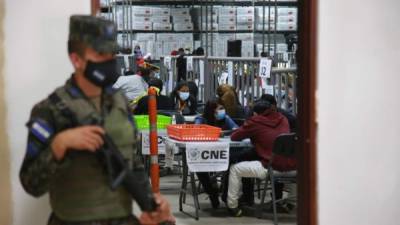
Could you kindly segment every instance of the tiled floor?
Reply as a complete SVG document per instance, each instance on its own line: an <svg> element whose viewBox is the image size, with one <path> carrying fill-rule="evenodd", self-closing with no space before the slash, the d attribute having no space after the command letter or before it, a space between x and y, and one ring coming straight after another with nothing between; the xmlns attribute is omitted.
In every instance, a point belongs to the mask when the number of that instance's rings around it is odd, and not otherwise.
<svg viewBox="0 0 400 225"><path fill-rule="evenodd" d="M172 205L173 213L177 220L177 225L217 224L222 225L233 225L237 224L256 225L261 224L265 225L272 224L272 214L264 214L264 219L259 219L253 216L254 209L248 208L244 209L244 216L238 218L234 217L230 217L222 201L219 210L213 210L210 204L206 194L201 194L199 198L201 210L200 211L200 219L197 220L179 211L179 206L178 201L181 178L176 175L170 175L168 176L161 177L160 184L161 193L166 196ZM292 225L296 225L296 219L294 214L281 214L279 220L279 224ZM193 200L191 195L187 195L187 205L184 205L184 211L194 215Z"/></svg>

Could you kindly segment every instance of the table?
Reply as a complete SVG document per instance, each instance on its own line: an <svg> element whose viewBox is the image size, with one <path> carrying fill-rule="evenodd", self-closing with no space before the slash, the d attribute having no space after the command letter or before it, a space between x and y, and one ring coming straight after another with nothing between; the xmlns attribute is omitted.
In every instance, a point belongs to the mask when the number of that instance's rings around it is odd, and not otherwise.
<svg viewBox="0 0 400 225"><path fill-rule="evenodd" d="M186 155L186 146L188 142L175 140L168 137L164 137L164 142L174 145L179 148L179 149L182 154L183 176L180 193L179 198L179 210L184 213L183 209L183 205L186 201L187 185L188 181L187 179L189 175L190 181L192 194L194 202L195 208L195 215L194 217L197 221L199 218L199 214L198 210L200 209L199 205L198 196L195 180L195 172L189 172L187 164ZM225 137L220 139L215 143L221 142L225 143L229 143L229 147L242 148L247 148L253 146L248 138L242 141L231 141L229 137ZM201 142L203 143L211 143L209 142ZM186 214L193 216L187 213Z"/></svg>

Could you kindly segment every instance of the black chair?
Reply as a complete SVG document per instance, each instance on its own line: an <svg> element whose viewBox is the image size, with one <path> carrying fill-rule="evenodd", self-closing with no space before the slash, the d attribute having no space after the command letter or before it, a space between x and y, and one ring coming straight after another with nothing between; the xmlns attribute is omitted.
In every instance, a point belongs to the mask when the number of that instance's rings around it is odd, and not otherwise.
<svg viewBox="0 0 400 225"><path fill-rule="evenodd" d="M284 199L277 200L274 185L275 182L279 182L284 184L297 183L297 171L296 169L288 171L283 172L274 170L272 166L273 165L274 157L278 155L289 158L296 158L296 145L297 137L295 133L290 133L288 134L283 134L277 137L274 142L273 151L272 157L267 169L268 169L267 175L264 183L264 187L262 195L260 204L258 208L258 217L261 218L262 216L262 207L263 207L267 189L269 185L270 186L272 197L273 216L274 224L276 225L278 224L277 211L276 204Z"/></svg>

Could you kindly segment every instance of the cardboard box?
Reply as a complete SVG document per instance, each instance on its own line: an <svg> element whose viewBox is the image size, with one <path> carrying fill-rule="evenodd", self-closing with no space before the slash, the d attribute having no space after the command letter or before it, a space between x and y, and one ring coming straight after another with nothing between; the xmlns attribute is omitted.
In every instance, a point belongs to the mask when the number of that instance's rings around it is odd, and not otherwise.
<svg viewBox="0 0 400 225"><path fill-rule="evenodd" d="M149 7L136 6L132 6L131 9L131 13L129 12L130 13L125 12L125 14L132 14L134 16L146 16L148 17L152 15L152 9Z"/></svg>
<svg viewBox="0 0 400 225"><path fill-rule="evenodd" d="M254 39L254 34L252 33L238 33L236 34L236 38L237 40L248 41L253 41Z"/></svg>
<svg viewBox="0 0 400 225"><path fill-rule="evenodd" d="M175 17L176 16L190 16L190 8L172 8L170 9L171 11L171 16Z"/></svg>
<svg viewBox="0 0 400 225"><path fill-rule="evenodd" d="M155 7L151 8L151 14L154 16L169 16L171 15L170 10L170 8L162 8L158 7Z"/></svg>
<svg viewBox="0 0 400 225"><path fill-rule="evenodd" d="M218 23L225 24L229 24L236 23L236 16L234 15L229 15L225 16L220 16L218 20L220 22Z"/></svg>
<svg viewBox="0 0 400 225"><path fill-rule="evenodd" d="M172 24L170 23L153 23L153 30L164 31L168 31L172 30Z"/></svg>
<svg viewBox="0 0 400 225"><path fill-rule="evenodd" d="M254 41L242 41L241 53L242 57L254 57Z"/></svg>
<svg viewBox="0 0 400 225"><path fill-rule="evenodd" d="M148 22L146 23L152 22L151 19L153 17L142 17L134 16L136 17L132 17L132 22L135 23L144 23ZM128 21L127 21L128 23L130 22Z"/></svg>
<svg viewBox="0 0 400 225"><path fill-rule="evenodd" d="M241 24L253 24L254 22L254 15L241 16L237 15L237 19L236 21L238 25Z"/></svg>
<svg viewBox="0 0 400 225"><path fill-rule="evenodd" d="M152 30L152 23L150 22L135 22L133 23L132 24L132 29L135 30L147 30L145 31L149 30L148 31Z"/></svg>
<svg viewBox="0 0 400 225"><path fill-rule="evenodd" d="M191 23L192 21L190 16L174 16L176 17L172 17L173 24L174 23Z"/></svg>
<svg viewBox="0 0 400 225"><path fill-rule="evenodd" d="M218 9L218 15L221 16L236 15L236 7L222 7Z"/></svg>
<svg viewBox="0 0 400 225"><path fill-rule="evenodd" d="M135 34L134 35L134 40L141 41L151 41L155 42L156 40L156 34L154 33L137 33Z"/></svg>
<svg viewBox="0 0 400 225"><path fill-rule="evenodd" d="M175 31L192 31L193 29L193 24L191 23L174 23L174 25L173 26Z"/></svg>
<svg viewBox="0 0 400 225"><path fill-rule="evenodd" d="M278 20L277 18L278 23L284 23L282 22L291 23L297 23L297 16L293 15L289 15L287 16L278 16Z"/></svg>
<svg viewBox="0 0 400 225"><path fill-rule="evenodd" d="M219 29L221 31L236 31L237 28L235 23L229 24L221 24L220 22L218 30Z"/></svg>
<svg viewBox="0 0 400 225"><path fill-rule="evenodd" d="M255 11L254 7L237 7L236 13L238 14L236 15L254 15Z"/></svg>
<svg viewBox="0 0 400 225"><path fill-rule="evenodd" d="M152 15L154 16L150 17L150 21L154 23L170 23L170 16L156 16Z"/></svg>
<svg viewBox="0 0 400 225"><path fill-rule="evenodd" d="M241 25L237 24L239 25L236 26L237 30L242 31L250 31L254 30L254 26L253 24Z"/></svg>

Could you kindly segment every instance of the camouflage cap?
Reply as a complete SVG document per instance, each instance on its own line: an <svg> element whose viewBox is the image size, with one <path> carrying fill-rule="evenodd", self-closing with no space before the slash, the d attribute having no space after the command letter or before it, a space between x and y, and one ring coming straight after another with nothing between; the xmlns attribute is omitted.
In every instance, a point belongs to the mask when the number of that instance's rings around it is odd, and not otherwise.
<svg viewBox="0 0 400 225"><path fill-rule="evenodd" d="M115 24L111 21L96 17L87 15L74 15L70 17L69 38L70 41L80 41L100 53L116 53L118 48L116 39L117 37L117 33Z"/></svg>

